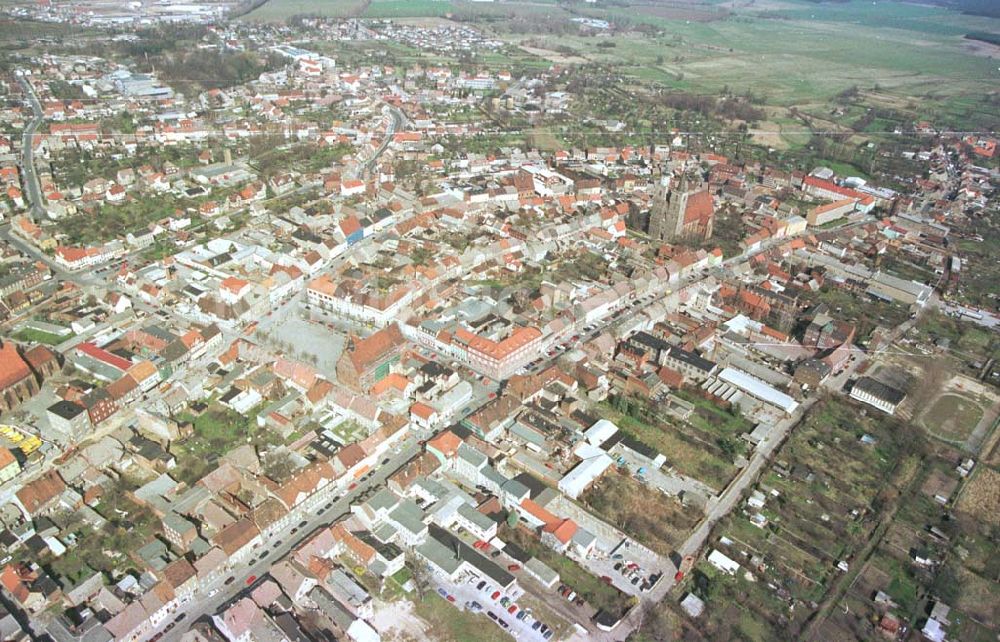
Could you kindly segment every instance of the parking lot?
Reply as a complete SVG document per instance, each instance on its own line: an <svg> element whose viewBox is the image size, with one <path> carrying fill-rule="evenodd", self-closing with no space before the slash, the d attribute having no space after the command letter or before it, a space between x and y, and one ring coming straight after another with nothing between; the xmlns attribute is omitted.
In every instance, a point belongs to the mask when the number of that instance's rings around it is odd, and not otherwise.
<svg viewBox="0 0 1000 642"><path fill-rule="evenodd" d="M522 609L517 600L524 594L521 590L511 593L501 591L488 580L470 574L461 579L458 583L439 582L435 588L436 592L449 601L456 608L477 613L482 613L500 627L516 638L524 640L545 641L554 637L554 632L548 624L535 618L530 608Z"/></svg>

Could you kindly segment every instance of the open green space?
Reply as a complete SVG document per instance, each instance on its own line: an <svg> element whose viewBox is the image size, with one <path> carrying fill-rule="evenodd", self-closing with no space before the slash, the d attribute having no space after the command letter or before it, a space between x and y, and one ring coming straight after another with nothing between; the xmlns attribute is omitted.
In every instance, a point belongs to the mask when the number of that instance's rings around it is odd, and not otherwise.
<svg viewBox="0 0 1000 642"><path fill-rule="evenodd" d="M946 394L939 397L921 418L921 424L935 435L950 440L965 440L983 417L983 409L977 402L964 396L955 394Z"/></svg>
<svg viewBox="0 0 1000 642"><path fill-rule="evenodd" d="M657 409L647 402L636 398L630 398L619 401L605 402L596 407L597 412L614 423L625 433L666 456L668 465L716 489L724 488L736 472L732 457L742 451L743 443L735 436L719 430L700 414L695 421L703 421L706 431L684 422Z"/></svg>
<svg viewBox="0 0 1000 642"><path fill-rule="evenodd" d="M510 638L502 629L482 614L475 614L461 610L432 591L426 591L424 599L415 601L415 613L429 625L428 638L445 642L464 642L470 640L489 642L507 642Z"/></svg>
<svg viewBox="0 0 1000 642"><path fill-rule="evenodd" d="M682 506L677 500L668 497L656 489L648 487L627 475L609 473L583 495L580 501L605 521L616 526L639 542L664 555L668 555L677 550L699 521L701 514L699 510Z"/></svg>
<svg viewBox="0 0 1000 642"><path fill-rule="evenodd" d="M181 413L177 418L181 421L193 421L193 434L171 444L170 450L177 460L177 466L170 474L178 480L192 485L216 467L217 459L232 449L244 443L259 445L273 444L280 441L277 436L266 428L258 428L254 409L245 416L216 404L212 405L196 418L188 412Z"/></svg>
<svg viewBox="0 0 1000 642"><path fill-rule="evenodd" d="M977 324L972 320L956 318L944 314L937 310L927 310L920 317L916 329L920 338L936 343L946 338L949 343L947 353L961 362L982 361L1000 356L1000 335L993 331Z"/></svg>
<svg viewBox="0 0 1000 642"><path fill-rule="evenodd" d="M23 328L15 334L14 338L19 341L33 343L39 343L49 345L57 345L71 338L73 334L62 336L55 334L32 328Z"/></svg>
<svg viewBox="0 0 1000 642"><path fill-rule="evenodd" d="M339 18L355 17L360 15L369 3L369 0L269 0L252 12L243 17L244 20L263 22L283 22L292 17L303 15L315 15Z"/></svg>
<svg viewBox="0 0 1000 642"><path fill-rule="evenodd" d="M479 3L431 0L271 0L248 16L255 20L279 20L301 14L382 18L445 17L475 26L535 50L549 62L584 60L614 67L641 82L651 82L696 93L717 93L725 87L737 93L751 92L773 105L793 106L810 111L855 86L878 96L878 106L902 110L907 118L975 122L978 128L999 120L988 90L1000 77L995 61L972 52L964 34L975 31L1000 31L1000 20L965 15L947 8L896 2L873 3L860 0L832 3L786 0L779 7L692 5L571 5L536 2ZM610 21L619 28L612 39L599 39L581 32L572 19L581 15ZM866 124L866 131L891 130L895 122L877 117ZM500 64L515 53L494 54ZM788 129L803 128L799 121L790 121Z"/></svg>
<svg viewBox="0 0 1000 642"><path fill-rule="evenodd" d="M86 525L78 514L68 515L60 520L65 522L64 531L77 535L77 542L62 556L48 558L42 562L65 583L75 583L89 576L95 571L103 572L108 576L126 569L135 568L135 562L128 556L150 542L160 527L160 521L149 508L137 504L129 497L128 491L135 489L123 479L108 486L94 509L108 522L106 528L96 537L90 526Z"/></svg>
<svg viewBox="0 0 1000 642"><path fill-rule="evenodd" d="M856 330L856 342L864 344L875 327L892 328L898 326L909 318L909 309L901 304L878 301L863 293L852 292L834 285L828 284L816 292L809 295L809 301L813 304L825 303L836 317L855 326Z"/></svg>
<svg viewBox="0 0 1000 642"><path fill-rule="evenodd" d="M768 491L765 506L759 511L768 521L762 529L751 524L747 513L735 512L724 519L718 533L735 542L725 553L736 560L743 551L765 566L769 589L758 580L750 590L738 571L735 578L716 574L714 582L723 584L725 600L734 600L760 626L777 626L793 637L802 630L811 614L809 608L795 609L794 615L787 614L787 603L777 595L778 590L803 603L821 602L840 576L838 561L854 559L880 526L880 511L910 482L921 459L925 442L918 432L894 418L878 413L860 413L853 403L833 396L819 401L800 422L775 457L775 464L762 478L760 487ZM708 605L712 612L706 629L736 627L741 620L726 612L732 606L717 601ZM859 440L865 434L875 441L866 445ZM908 578L902 574L899 583Z"/></svg>

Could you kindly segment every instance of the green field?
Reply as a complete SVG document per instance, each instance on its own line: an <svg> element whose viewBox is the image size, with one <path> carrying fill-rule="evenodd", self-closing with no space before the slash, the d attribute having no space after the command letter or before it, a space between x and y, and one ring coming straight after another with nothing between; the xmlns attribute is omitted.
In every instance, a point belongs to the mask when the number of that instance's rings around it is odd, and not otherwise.
<svg viewBox="0 0 1000 642"><path fill-rule="evenodd" d="M886 1L874 3L861 0L833 3L818 3L801 0L749 4L733 8L724 3L665 3L633 6L564 4L546 2L471 3L460 0L270 0L247 19L279 21L298 14L384 18L450 17L534 49L540 63L584 60L610 66L638 81L699 93L715 93L725 87L737 93L751 92L775 107L793 107L815 121L812 130L827 125L845 129L850 121L830 117L829 100L851 86L862 89L860 104L891 110L899 119L878 117L863 129L870 134L892 131L895 122L929 119L940 125L966 125L970 128L992 130L1000 126L995 100L1000 73L995 58L975 50L963 36L971 31L1000 33L1000 20L966 15L940 7ZM806 127L799 120L779 111L769 115L767 127L781 147L798 147L809 141L795 134ZM584 16L605 19L620 27L610 39L580 33L571 19Z"/></svg>
<svg viewBox="0 0 1000 642"><path fill-rule="evenodd" d="M55 334L32 328L24 328L15 333L15 339L25 342L34 343L39 343L49 345L57 345L73 337L73 333L62 336Z"/></svg>
<svg viewBox="0 0 1000 642"><path fill-rule="evenodd" d="M983 417L983 409L979 404L967 397L955 394L945 394L938 398L922 417L921 423L932 433L942 438L954 440L965 440Z"/></svg>
<svg viewBox="0 0 1000 642"><path fill-rule="evenodd" d="M355 17L360 15L369 4L368 0L270 0L243 18L245 20L265 22L282 22L296 15L318 15L338 18Z"/></svg>

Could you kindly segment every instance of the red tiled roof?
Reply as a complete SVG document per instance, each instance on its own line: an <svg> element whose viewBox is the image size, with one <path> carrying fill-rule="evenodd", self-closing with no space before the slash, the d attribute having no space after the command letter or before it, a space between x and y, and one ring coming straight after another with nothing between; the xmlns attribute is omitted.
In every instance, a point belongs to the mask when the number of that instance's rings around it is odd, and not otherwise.
<svg viewBox="0 0 1000 642"><path fill-rule="evenodd" d="M551 534L563 544L567 544L576 532L578 528L577 524L572 519L563 519L556 522L552 522L545 525L542 530Z"/></svg>
<svg viewBox="0 0 1000 642"><path fill-rule="evenodd" d="M714 211L712 198L710 193L706 190L691 194L688 198L684 214L684 223L690 223L696 221L705 221L711 217Z"/></svg>
<svg viewBox="0 0 1000 642"><path fill-rule="evenodd" d="M432 439L427 442L428 448L432 447L443 454L448 458L453 456L462 442L462 439L449 430L445 430L437 435Z"/></svg>
<svg viewBox="0 0 1000 642"><path fill-rule="evenodd" d="M123 371L127 371L132 366L131 362L108 351L98 347L92 343L88 342L80 343L76 348L78 351L99 361Z"/></svg>
<svg viewBox="0 0 1000 642"><path fill-rule="evenodd" d="M4 342L0 347L0 391L1 391L31 376L30 368L17 351L16 344L9 342Z"/></svg>
<svg viewBox="0 0 1000 642"><path fill-rule="evenodd" d="M394 323L364 339L356 339L353 346L348 355L358 372L364 371L379 361L396 348L402 345L405 341L397 324Z"/></svg>

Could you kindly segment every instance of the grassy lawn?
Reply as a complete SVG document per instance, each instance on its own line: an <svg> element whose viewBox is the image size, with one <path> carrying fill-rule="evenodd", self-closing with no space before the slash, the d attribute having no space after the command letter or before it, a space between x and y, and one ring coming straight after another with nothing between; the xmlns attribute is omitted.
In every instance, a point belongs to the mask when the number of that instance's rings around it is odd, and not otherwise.
<svg viewBox="0 0 1000 642"><path fill-rule="evenodd" d="M876 558L872 558L876 566L888 574L891 579L886 591L900 606L903 611L910 612L916 607L918 599L919 585L917 581L910 572L906 563L901 562L893 557L879 554Z"/></svg>
<svg viewBox="0 0 1000 642"><path fill-rule="evenodd" d="M939 397L923 416L921 422L928 430L937 436L952 440L962 440L967 439L969 435L982 418L983 414L983 409L978 403L964 396L953 394L947 394Z"/></svg>
<svg viewBox="0 0 1000 642"><path fill-rule="evenodd" d="M661 554L668 555L678 547L698 522L700 516L697 510L683 507L680 503L626 475L609 473L581 497L581 501L600 517Z"/></svg>
<svg viewBox="0 0 1000 642"><path fill-rule="evenodd" d="M613 422L624 432L637 440L666 455L668 465L676 469L683 474L696 478L710 486L719 489L725 487L736 471L731 459L727 457L717 443L694 437L679 420L663 416L647 419L642 419L622 413L607 403L603 403L595 408L599 414Z"/></svg>
<svg viewBox="0 0 1000 642"><path fill-rule="evenodd" d="M215 468L217 458L243 443L266 444L278 443L278 438L266 428L259 428L256 423L256 408L245 416L218 405L214 404L198 417L194 417L188 413L183 413L178 417L182 421L193 421L194 431L192 435L171 445L171 453L177 458L177 466L170 474L175 478L191 485Z"/></svg>
<svg viewBox="0 0 1000 642"><path fill-rule="evenodd" d="M344 444L350 444L358 441L367 436L367 432L363 427L353 420L346 420L332 429L333 434L341 439Z"/></svg>
<svg viewBox="0 0 1000 642"><path fill-rule="evenodd" d="M415 601L415 613L429 625L428 635L430 639L443 642L465 642L473 640L484 642L509 642L510 638L501 628L482 614L475 614L461 610L432 591L426 591L424 599Z"/></svg>
<svg viewBox="0 0 1000 642"><path fill-rule="evenodd" d="M500 538L506 542L515 544L560 574L560 582L571 587L593 607L612 613L621 614L631 606L631 598L614 587L605 583L568 557L560 554L546 546L532 533L521 527L513 529L505 526L501 529Z"/></svg>
<svg viewBox="0 0 1000 642"><path fill-rule="evenodd" d="M863 293L855 293L832 286L823 288L810 299L813 304L826 303L836 317L854 325L857 329L857 341L864 342L877 325L890 328L902 324L909 316L909 311L903 305L872 300L869 296Z"/></svg>
<svg viewBox="0 0 1000 642"><path fill-rule="evenodd" d="M134 567L134 563L128 556L149 542L160 529L160 522L151 510L130 500L126 494L126 488L132 489L122 481L110 486L94 509L109 522L106 528L96 537L90 528L70 517L66 530L77 534L78 538L76 545L68 549L67 553L58 558L50 557L41 561L54 573L71 584L84 579L95 571L109 573Z"/></svg>
<svg viewBox="0 0 1000 642"><path fill-rule="evenodd" d="M39 343L49 345L57 345L73 337L73 333L62 336L55 334L32 328L23 328L16 333L14 338L19 341L33 343Z"/></svg>

